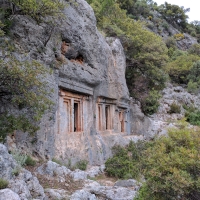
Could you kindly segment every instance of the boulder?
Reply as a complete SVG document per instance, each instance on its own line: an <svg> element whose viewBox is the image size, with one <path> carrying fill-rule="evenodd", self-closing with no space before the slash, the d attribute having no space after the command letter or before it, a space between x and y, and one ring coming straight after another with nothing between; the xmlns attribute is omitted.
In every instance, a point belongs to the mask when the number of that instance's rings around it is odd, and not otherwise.
<svg viewBox="0 0 200 200"><path fill-rule="evenodd" d="M2 189L4 190L0 190L0 200L21 200L18 194L17 194L11 190L9 189Z"/></svg>

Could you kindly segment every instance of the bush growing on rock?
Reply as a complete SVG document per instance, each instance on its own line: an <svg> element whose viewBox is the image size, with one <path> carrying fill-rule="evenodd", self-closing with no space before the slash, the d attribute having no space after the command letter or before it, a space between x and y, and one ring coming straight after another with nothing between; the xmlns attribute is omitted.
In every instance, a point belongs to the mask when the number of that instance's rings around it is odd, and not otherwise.
<svg viewBox="0 0 200 200"><path fill-rule="evenodd" d="M75 168L82 170L86 170L88 162L87 160L81 160L77 162L75 166Z"/></svg>
<svg viewBox="0 0 200 200"><path fill-rule="evenodd" d="M200 57L196 55L188 54L184 54L177 57L173 60L167 64L166 69L166 71L169 75L172 81L179 84L186 84L188 83L188 79L187 77L191 70L194 63L200 59Z"/></svg>
<svg viewBox="0 0 200 200"><path fill-rule="evenodd" d="M179 105L174 102L170 105L170 109L168 113L171 114L176 113L180 113L181 112L181 108L180 105Z"/></svg>
<svg viewBox="0 0 200 200"><path fill-rule="evenodd" d="M1 178L0 179L0 189L4 189L7 188L7 187L9 183L8 181Z"/></svg>
<svg viewBox="0 0 200 200"><path fill-rule="evenodd" d="M28 155L25 161L25 165L30 166L35 166L36 162L32 157Z"/></svg>

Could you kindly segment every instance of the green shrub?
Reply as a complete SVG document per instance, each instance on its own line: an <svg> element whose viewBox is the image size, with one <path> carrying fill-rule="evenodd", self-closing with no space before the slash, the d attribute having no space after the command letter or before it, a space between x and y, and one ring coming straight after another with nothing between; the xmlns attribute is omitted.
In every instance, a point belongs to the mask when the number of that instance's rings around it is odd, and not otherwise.
<svg viewBox="0 0 200 200"><path fill-rule="evenodd" d="M183 105L183 108L186 110L185 115L186 121L193 125L195 125L200 126L200 110L199 110L196 108L192 106L189 107L185 105Z"/></svg>
<svg viewBox="0 0 200 200"><path fill-rule="evenodd" d="M81 160L77 162L75 166L75 168L82 170L86 170L88 162L87 160Z"/></svg>
<svg viewBox="0 0 200 200"><path fill-rule="evenodd" d="M14 150L16 151L12 151L11 153L14 159L16 160L17 164L19 164L19 166L24 166L25 164L26 158L27 160L27 155L26 155L20 151L18 150Z"/></svg>
<svg viewBox="0 0 200 200"><path fill-rule="evenodd" d="M175 129L168 132L168 137L163 136L153 142L153 144L143 152L144 161L144 173L146 180L146 184L142 188L140 193L138 199L142 199L142 197L149 197L144 199L153 200L168 200L185 199L192 200L195 195L196 199L200 199L200 181L199 177L200 171L200 163L199 159L200 151L199 145L200 141L200 131L195 131L191 129L185 129L179 130Z"/></svg>
<svg viewBox="0 0 200 200"><path fill-rule="evenodd" d="M185 115L187 120L190 124L200 126L200 111L198 110L197 110L193 112L189 112L185 114L187 115Z"/></svg>
<svg viewBox="0 0 200 200"><path fill-rule="evenodd" d="M199 56L185 53L180 51L177 51L177 53L181 53L183 55L176 55L173 59L173 55L171 59L172 61L168 63L166 67L166 71L169 75L172 81L179 84L186 84L189 82L188 78L188 74L189 74L193 67L193 64L199 60L200 58Z"/></svg>
<svg viewBox="0 0 200 200"><path fill-rule="evenodd" d="M36 161L31 157L28 155L25 161L25 164L28 166L35 166L36 165Z"/></svg>
<svg viewBox="0 0 200 200"><path fill-rule="evenodd" d="M0 189L4 189L7 188L7 187L9 183L8 181L1 178L0 179Z"/></svg>
<svg viewBox="0 0 200 200"><path fill-rule="evenodd" d="M16 167L12 170L12 174L15 176L18 176L20 173L21 169L22 168L18 166Z"/></svg>
<svg viewBox="0 0 200 200"><path fill-rule="evenodd" d="M146 143L141 141L137 142L139 143L130 142L130 144L124 148L119 146L114 146L112 149L113 157L108 159L105 164L106 168L105 170L108 175L110 176L114 176L114 177L127 179L132 178L139 178L141 170L141 154L142 150L146 148Z"/></svg>
<svg viewBox="0 0 200 200"><path fill-rule="evenodd" d="M151 90L153 91L150 91L149 96L144 100L146 101L142 102L142 111L146 114L150 114L150 115L156 112L157 112L159 105L159 100L161 96L159 92L155 90Z"/></svg>
<svg viewBox="0 0 200 200"><path fill-rule="evenodd" d="M193 82L191 79L187 85L187 88L188 92L197 94L199 89L198 84L197 82Z"/></svg>
<svg viewBox="0 0 200 200"><path fill-rule="evenodd" d="M170 105L170 109L168 113L172 114L173 113L180 113L181 112L181 108L180 105L179 105L174 102Z"/></svg>
<svg viewBox="0 0 200 200"><path fill-rule="evenodd" d="M200 81L200 60L198 60L198 61L193 64L187 77L187 80L198 83L199 85ZM200 57L198 58L200 59Z"/></svg>

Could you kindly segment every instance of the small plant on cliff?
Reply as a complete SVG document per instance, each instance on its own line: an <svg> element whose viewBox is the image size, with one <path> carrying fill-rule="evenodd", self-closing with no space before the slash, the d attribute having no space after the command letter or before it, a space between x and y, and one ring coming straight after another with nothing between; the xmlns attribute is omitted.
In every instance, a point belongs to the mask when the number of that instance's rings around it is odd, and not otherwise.
<svg viewBox="0 0 200 200"><path fill-rule="evenodd" d="M174 102L170 105L170 109L168 113L170 114L175 113L180 113L181 112L181 108L180 105L179 105Z"/></svg>
<svg viewBox="0 0 200 200"><path fill-rule="evenodd" d="M24 166L27 158L27 155L18 150L14 150L16 151L12 151L11 153L13 157L16 161L19 166Z"/></svg>
<svg viewBox="0 0 200 200"><path fill-rule="evenodd" d="M9 182L8 181L1 178L0 179L0 189L4 189L8 187Z"/></svg>
<svg viewBox="0 0 200 200"><path fill-rule="evenodd" d="M35 166L36 165L36 161L30 156L28 155L25 161L25 165L30 166Z"/></svg>
<svg viewBox="0 0 200 200"><path fill-rule="evenodd" d="M87 160L81 160L77 162L75 166L75 168L82 170L86 170L88 162Z"/></svg>

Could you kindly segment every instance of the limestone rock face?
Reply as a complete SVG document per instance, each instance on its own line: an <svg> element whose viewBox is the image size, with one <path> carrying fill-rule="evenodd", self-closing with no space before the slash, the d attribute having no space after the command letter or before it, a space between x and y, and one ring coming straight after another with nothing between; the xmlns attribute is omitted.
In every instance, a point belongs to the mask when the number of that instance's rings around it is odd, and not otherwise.
<svg viewBox="0 0 200 200"><path fill-rule="evenodd" d="M0 144L0 178L7 179L5 180L10 180L13 176L12 174L13 170L17 165L15 161L16 160L13 160L12 156L8 153L7 149L4 145Z"/></svg>
<svg viewBox="0 0 200 200"><path fill-rule="evenodd" d="M166 88L162 91L162 97L160 100L160 105L158 111L150 117L150 124L147 137L152 137L157 134L166 134L168 128L172 128L176 127L176 122L184 117L185 112L186 112L182 105L185 105L189 107L193 105L196 109L200 107L200 94L192 94L187 91L184 87L178 86L173 86L173 85L169 83ZM174 113L170 114L169 111L170 111L170 107L173 103L180 107L180 113Z"/></svg>
<svg viewBox="0 0 200 200"><path fill-rule="evenodd" d="M88 160L90 164L99 165L103 164L112 154L111 149L113 145L126 145L130 140L130 135L139 135L148 129L148 119L140 113L136 114L135 105L130 103L131 101L126 83L125 76L126 61L122 45L118 38L104 38L97 29L96 24L96 20L92 9L85 0L76 0L75 3L65 2L69 5L63 11L65 17L56 21L55 25L51 25L44 23L37 24L34 20L27 16L23 15L17 15L13 16L14 21L11 33L15 44L16 52L12 55L19 59L35 59L39 61L49 68L53 68L53 74L49 74L47 78L48 88L53 89L53 91L49 97L54 104L51 109L45 114L40 122L40 129L32 139L28 134L17 132L15 139L18 147L29 150L37 155L47 159L55 157L60 159L66 164L70 162L73 166L77 161L84 160ZM145 120L146 125L142 126Z"/></svg>
<svg viewBox="0 0 200 200"><path fill-rule="evenodd" d="M12 200L21 200L18 194L17 194L11 190L9 189L2 189L4 190L0 190L0 200L9 200L7 199Z"/></svg>

